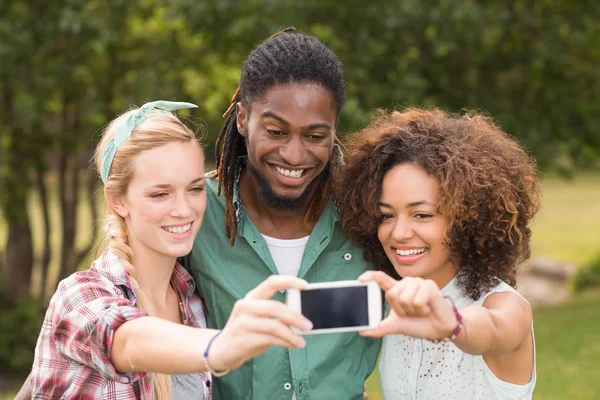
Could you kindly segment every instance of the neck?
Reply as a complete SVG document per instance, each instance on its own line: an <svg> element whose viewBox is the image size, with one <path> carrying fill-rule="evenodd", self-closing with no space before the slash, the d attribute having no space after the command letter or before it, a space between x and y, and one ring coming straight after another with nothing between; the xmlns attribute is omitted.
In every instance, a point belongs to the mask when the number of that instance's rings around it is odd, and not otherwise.
<svg viewBox="0 0 600 400"><path fill-rule="evenodd" d="M448 268L440 268L432 274L422 277L425 279L430 279L434 281L440 289L444 288L458 273L458 269L452 265L448 262Z"/></svg>
<svg viewBox="0 0 600 400"><path fill-rule="evenodd" d="M261 233L274 238L283 239L295 239L309 235L315 223L308 225L304 223L304 217L311 199L313 198L316 187L310 189L311 191L307 204L292 210L283 210L274 208L267 205L261 198L258 188L258 184L252 174L248 170L243 170L240 177L239 192L240 198L250 219Z"/></svg>
<svg viewBox="0 0 600 400"><path fill-rule="evenodd" d="M170 283L176 261L175 257L166 256L152 250L140 243L132 240L130 244L133 251L134 257L133 265L135 272L135 276L139 284L140 288L156 308L166 304L170 287Z"/></svg>

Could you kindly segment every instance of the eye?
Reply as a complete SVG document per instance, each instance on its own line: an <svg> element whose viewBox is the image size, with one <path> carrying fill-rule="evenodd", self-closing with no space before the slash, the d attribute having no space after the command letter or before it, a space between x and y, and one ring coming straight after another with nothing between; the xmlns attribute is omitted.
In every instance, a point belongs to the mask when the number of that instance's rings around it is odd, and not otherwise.
<svg viewBox="0 0 600 400"><path fill-rule="evenodd" d="M383 221L394 217L393 214L387 213L381 213L380 216L380 221Z"/></svg>
<svg viewBox="0 0 600 400"><path fill-rule="evenodd" d="M418 213L413 216L417 219L425 219L433 217L433 215L425 213Z"/></svg>
<svg viewBox="0 0 600 400"><path fill-rule="evenodd" d="M190 190L195 192L199 192L199 193L204 191L206 189L202 186L197 186L190 189Z"/></svg>
<svg viewBox="0 0 600 400"><path fill-rule="evenodd" d="M281 131L275 130L267 129L267 131L270 135L280 137L278 136L283 136L285 133Z"/></svg>
<svg viewBox="0 0 600 400"><path fill-rule="evenodd" d="M168 194L164 192L159 192L161 193L155 193L150 195L151 198L158 199L162 198L168 195Z"/></svg>
<svg viewBox="0 0 600 400"><path fill-rule="evenodd" d="M310 134L306 136L308 137L308 138L315 141L319 141L325 139L326 136L325 136L321 134Z"/></svg>

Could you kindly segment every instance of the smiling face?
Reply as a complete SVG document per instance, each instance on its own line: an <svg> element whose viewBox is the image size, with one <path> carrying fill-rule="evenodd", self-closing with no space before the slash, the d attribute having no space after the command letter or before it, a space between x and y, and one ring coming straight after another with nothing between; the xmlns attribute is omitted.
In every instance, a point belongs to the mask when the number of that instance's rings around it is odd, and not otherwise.
<svg viewBox="0 0 600 400"><path fill-rule="evenodd" d="M384 175L379 203L381 221L378 230L378 238L388 258L401 277L421 277L434 280L441 288L453 278L457 271L449 260L449 251L444 239L449 223L448 219L438 212L438 182L421 169L411 164L401 164L395 166Z"/></svg>
<svg viewBox="0 0 600 400"><path fill-rule="evenodd" d="M152 252L162 257L179 257L189 253L201 224L206 205L206 197L204 189L204 156L199 144L192 142L175 142L142 152L135 158L133 177L128 187L126 194L115 209L124 219L127 229L130 245L136 255L140 251Z"/></svg>
<svg viewBox="0 0 600 400"><path fill-rule="evenodd" d="M273 87L261 98L252 102L249 111L240 104L237 109L238 129L246 139L248 155L248 168L259 192L266 205L279 209L293 210L306 205L312 194L311 190L327 166L331 157L335 134L336 112L331 94L319 85L309 84L287 84Z"/></svg>

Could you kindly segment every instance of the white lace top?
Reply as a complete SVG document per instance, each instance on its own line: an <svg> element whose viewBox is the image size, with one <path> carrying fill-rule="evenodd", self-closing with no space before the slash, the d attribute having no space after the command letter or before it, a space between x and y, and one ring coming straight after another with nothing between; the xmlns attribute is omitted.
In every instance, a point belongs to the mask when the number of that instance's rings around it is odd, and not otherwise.
<svg viewBox="0 0 600 400"><path fill-rule="evenodd" d="M471 400L524 400L531 399L536 380L535 355L531 381L524 385L511 384L498 379L488 367L482 356L465 354L461 364L462 351L450 342L435 343L422 339L416 339L403 335L389 335L383 338L379 370L383 395L385 400L408 400L443 399ZM486 298L492 293L510 291L517 293L513 288L503 282L475 301L461 294L455 278L442 289L443 293L451 298L459 310L471 305L482 305Z"/></svg>

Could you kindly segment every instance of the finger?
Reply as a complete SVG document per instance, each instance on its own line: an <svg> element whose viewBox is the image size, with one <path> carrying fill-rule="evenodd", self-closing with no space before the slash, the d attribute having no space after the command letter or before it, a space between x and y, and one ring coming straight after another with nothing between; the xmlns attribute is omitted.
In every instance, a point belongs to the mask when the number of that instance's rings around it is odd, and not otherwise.
<svg viewBox="0 0 600 400"><path fill-rule="evenodd" d="M402 286L400 282L390 289L385 293L385 297L386 301L395 313L400 316L405 316L406 312L398 301L399 295L403 289L403 284Z"/></svg>
<svg viewBox="0 0 600 400"><path fill-rule="evenodd" d="M397 314L402 316L411 315L412 307L413 306L407 305L407 297L411 300L414 295L415 285L414 278L410 277L402 279L394 287L387 291L385 296L388 303Z"/></svg>
<svg viewBox="0 0 600 400"><path fill-rule="evenodd" d="M254 318L249 318L239 325L244 331L261 334L266 342L262 343L274 344L276 338L278 343L285 343L284 347L304 347L306 343L305 339L291 330L288 326L279 321L274 319Z"/></svg>
<svg viewBox="0 0 600 400"><path fill-rule="evenodd" d="M422 284L423 280L419 278L413 278L415 279L406 280L402 291L398 297L397 300L406 313L406 315L412 316L417 315L415 310L413 301L416 294Z"/></svg>
<svg viewBox="0 0 600 400"><path fill-rule="evenodd" d="M307 284L306 281L293 276L276 275L272 275L246 294L245 299L269 299L280 290L288 289L292 288L301 290L305 288Z"/></svg>
<svg viewBox="0 0 600 400"><path fill-rule="evenodd" d="M403 328L404 325L401 319L399 320L397 319L393 320L389 318L386 318L374 329L359 331L359 335L367 337L379 338L386 335L393 334L404 333Z"/></svg>
<svg viewBox="0 0 600 400"><path fill-rule="evenodd" d="M245 299L237 301L234 307L235 311L235 317L237 318L244 315L250 315L254 317L271 318L277 319L287 325L292 326L304 331L312 330L312 322L300 313L293 310L286 305L278 301L272 300L251 300Z"/></svg>
<svg viewBox="0 0 600 400"><path fill-rule="evenodd" d="M430 280L426 280L419 288L416 293L413 299L413 305L417 315L426 316L430 314L431 312L430 302L439 294L439 289L435 283Z"/></svg>
<svg viewBox="0 0 600 400"><path fill-rule="evenodd" d="M267 334L260 333L256 333L253 337L256 339L250 339L254 345L254 350L252 352L257 354L251 356L253 357L266 351L268 347L275 346L286 348L304 348L306 343L305 339L300 336L300 340L296 343L291 343L278 337Z"/></svg>
<svg viewBox="0 0 600 400"><path fill-rule="evenodd" d="M381 271L368 271L359 276L358 280L362 282L372 281L376 281L382 290L386 291L395 285L398 281Z"/></svg>

